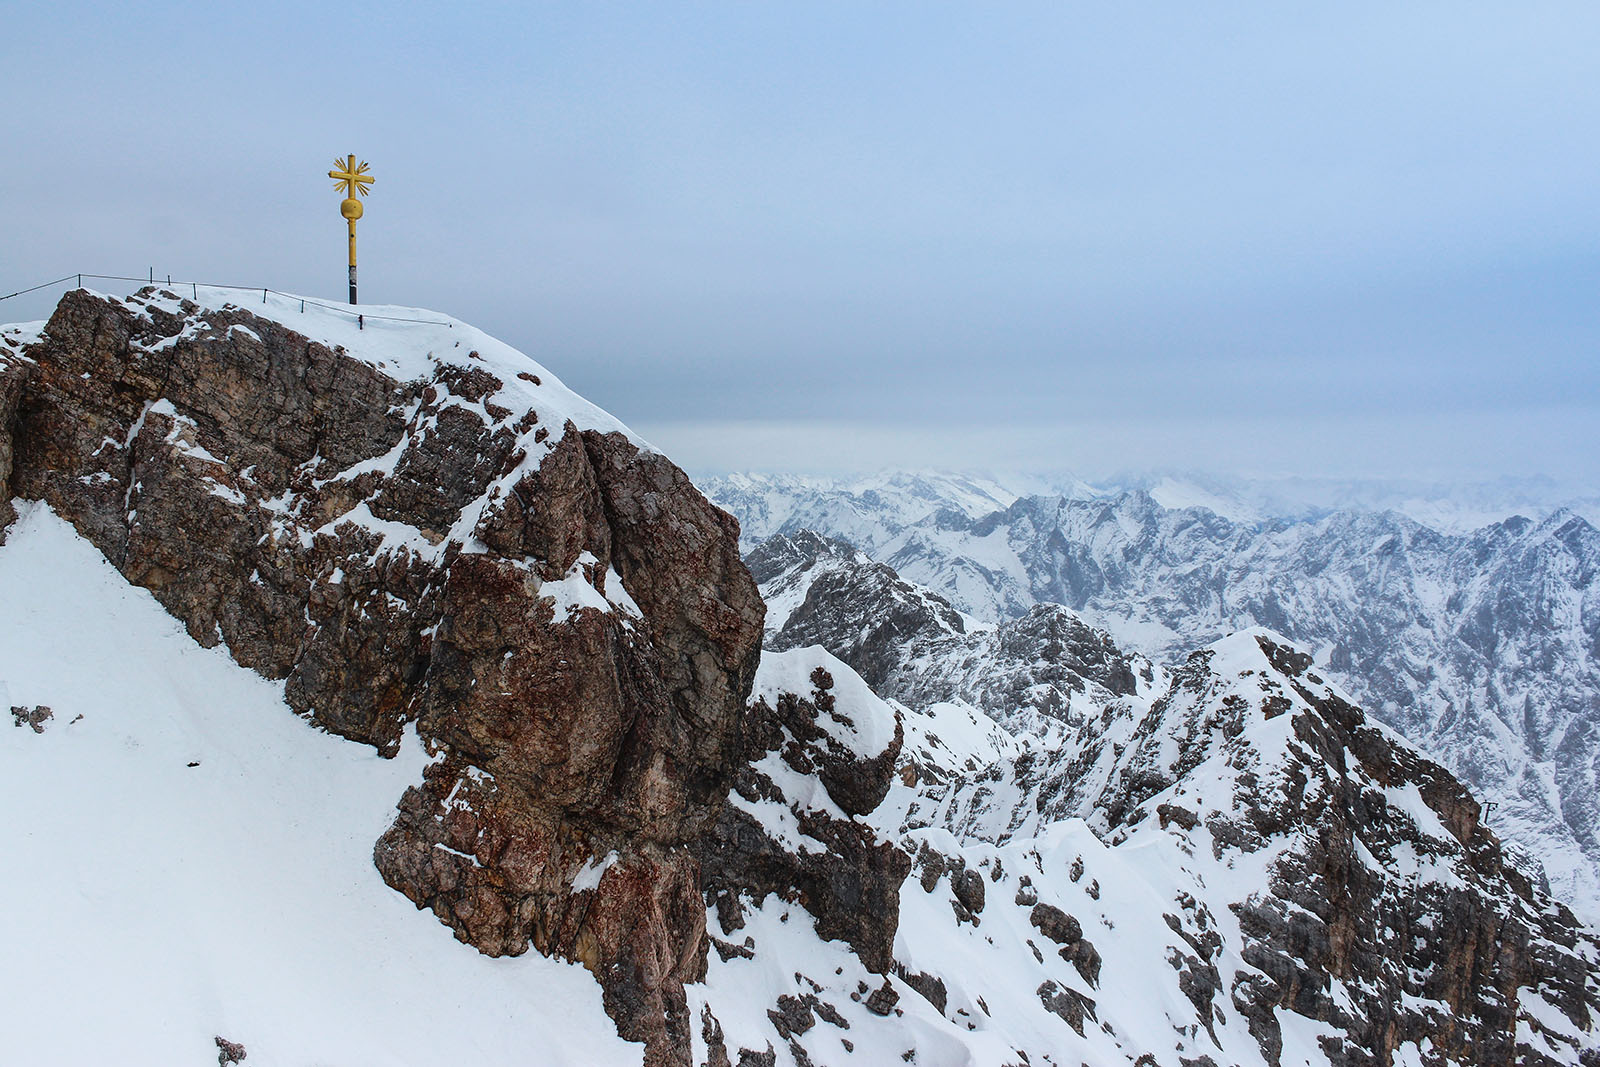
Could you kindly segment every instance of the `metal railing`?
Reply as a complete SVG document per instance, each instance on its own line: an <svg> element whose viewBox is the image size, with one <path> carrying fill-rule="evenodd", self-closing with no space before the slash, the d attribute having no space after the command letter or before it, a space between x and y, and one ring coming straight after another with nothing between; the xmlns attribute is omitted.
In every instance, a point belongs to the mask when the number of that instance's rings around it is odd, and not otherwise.
<svg viewBox="0 0 1600 1067"><path fill-rule="evenodd" d="M275 294L286 299L300 302L302 311L309 305L325 310L348 315L362 325L367 317L379 320L453 326L450 321L374 314L356 310L354 306L331 304L259 286L244 286L183 280L175 282L169 274L164 281L156 277L152 268L148 277L122 276L87 273L73 274L0 296L0 302L55 286L75 282L74 288L83 288L83 279L135 282L151 285L158 285L176 291L186 286L191 288L193 297L198 301L198 287L203 284L209 289L219 289L261 294L264 304L269 294Z"/></svg>

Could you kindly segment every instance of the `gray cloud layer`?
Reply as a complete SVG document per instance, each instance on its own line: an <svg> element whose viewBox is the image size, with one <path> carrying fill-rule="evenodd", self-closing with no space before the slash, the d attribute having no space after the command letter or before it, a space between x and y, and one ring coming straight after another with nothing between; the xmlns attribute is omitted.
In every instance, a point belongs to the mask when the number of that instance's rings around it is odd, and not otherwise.
<svg viewBox="0 0 1600 1067"><path fill-rule="evenodd" d="M1240 467L1251 448L1293 448L1304 470L1454 465L1466 473L1562 471L1600 479L1600 301L1599 14L1592 4L1354 4L1309 11L1273 5L906 5L323 6L32 5L8 14L0 71L7 166L0 168L0 291L76 270L157 272L337 296L342 286L343 234L325 172L334 153L357 151L379 176L361 232L363 296L448 310L505 337L668 447L803 467L834 465L841 435L893 462L1011 463L1018 454L1115 452L1154 464ZM0 303L0 320L43 315L44 301Z"/></svg>

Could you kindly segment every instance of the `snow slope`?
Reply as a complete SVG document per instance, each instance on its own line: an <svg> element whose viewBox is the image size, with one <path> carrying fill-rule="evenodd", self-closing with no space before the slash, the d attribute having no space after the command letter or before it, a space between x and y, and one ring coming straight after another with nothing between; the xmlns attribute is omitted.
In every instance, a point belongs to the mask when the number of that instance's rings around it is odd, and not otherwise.
<svg viewBox="0 0 1600 1067"><path fill-rule="evenodd" d="M1043 1064L1342 1067L1518 1062L1549 1067L1595 1056L1600 947L1562 908L1501 868L1497 842L1477 824L1478 808L1463 789L1384 728L1373 726L1278 636L1258 628L1193 654L1158 695L1134 696L1074 731L1011 734L964 702L911 707L874 697L842 662L816 647L765 655L758 687L769 701L780 691L815 700L815 669L832 676L833 713L880 736L901 721L905 743L886 800L861 817L840 812L809 768L819 752L788 731L756 766L760 782L732 799L753 820L738 836L766 837L757 854L829 857L845 823L898 843L915 861L899 889L891 975L871 975L842 941L826 941L816 897L759 893L707 909L714 949L705 985L690 988L692 1011L703 1022L694 1061L747 1050L776 1067L899 1062L955 1067ZM847 870L833 870L841 900L854 891Z"/></svg>
<svg viewBox="0 0 1600 1067"><path fill-rule="evenodd" d="M371 860L372 843L389 824L395 802L426 760L412 734L396 759L318 731L287 709L282 688L233 663L224 649L202 650L146 591L128 585L97 551L42 505L18 501L20 516L0 554L0 705L53 709L41 732L0 724L0 793L10 817L0 824L0 850L7 858L7 907L0 911L0 950L12 979L0 1004L0 1061L39 1067L109 1064L156 1067L213 1062L216 1034L246 1045L250 1066L639 1063L640 1046L622 1042L602 1009L600 988L583 968L536 955L491 960L463 945L383 883Z"/></svg>
<svg viewBox="0 0 1600 1067"><path fill-rule="evenodd" d="M1021 756L984 763L1005 746L943 725L961 717L955 707L903 712L918 800L908 807L895 795L873 818L891 836L899 811L901 843L918 854L919 868L902 890L901 965L941 976L951 1004L987 1002L981 1023L1006 1025L1025 1045L1028 1023L1000 1021L1038 1003L1021 990L1042 977L1084 999L1102 1029L1086 1029L1082 1048L1055 1030L1053 1043L1091 1063L1131 1062L1148 1051L1160 1062L1259 1063L1256 1041L1269 1029L1282 1040L1282 1064L1366 1063L1373 1037L1398 1020L1397 1063L1429 1063L1420 1018L1492 1018L1508 1006L1519 1015L1517 1062L1573 1062L1594 1055L1597 945L1551 902L1493 871L1498 844L1476 828L1477 805L1395 734L1369 722L1275 635L1259 629L1233 635L1190 657L1162 698L1095 721L1059 748L1023 734ZM1550 1006L1562 997L1545 985L1518 989L1511 1003L1442 1005L1449 975L1472 950L1452 926L1476 912L1535 926L1554 920L1551 937L1572 951L1564 1013ZM1077 917L1099 954L1076 975L1050 959L1049 946L1019 909L1044 901ZM943 874L953 860L989 882L981 924L948 921L955 876ZM1348 923L1369 955L1332 964L1304 946ZM931 729L962 740L976 758L918 743ZM1319 995L1272 1008L1281 986L1298 982ZM1033 946L1045 946L1037 972L1029 965ZM1483 1046L1481 1063L1506 1054Z"/></svg>

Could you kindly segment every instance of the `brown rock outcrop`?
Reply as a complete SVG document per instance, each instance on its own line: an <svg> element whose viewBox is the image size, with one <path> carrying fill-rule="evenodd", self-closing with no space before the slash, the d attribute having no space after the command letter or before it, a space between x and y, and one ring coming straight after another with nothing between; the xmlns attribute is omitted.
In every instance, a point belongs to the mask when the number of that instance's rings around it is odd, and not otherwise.
<svg viewBox="0 0 1600 1067"><path fill-rule="evenodd" d="M1528 1066L1600 1062L1569 1035L1587 1032L1600 1012L1600 983L1591 963L1600 947L1568 909L1547 896L1507 859L1496 836L1481 823L1478 803L1448 771L1392 738L1315 674L1311 657L1261 632L1241 634L1197 653L1174 672L1172 687L1141 723L1096 804L1114 844L1151 815L1162 829L1219 858L1229 852L1270 854L1266 887L1228 905L1238 924L1244 969L1226 979L1214 962L1222 942L1205 907L1187 896L1180 900L1187 918L1168 914L1165 920L1193 952L1174 950L1169 959L1204 1028L1228 1005L1242 1015L1270 1064L1281 1060L1283 1011L1325 1023L1339 1035L1321 1039L1323 1053L1338 1067L1388 1067L1404 1043L1429 1047L1441 1062ZM1183 779L1197 795L1224 782L1229 802L1201 816L1156 799Z"/></svg>
<svg viewBox="0 0 1600 1067"><path fill-rule="evenodd" d="M395 754L412 725L437 761L404 797L374 856L385 879L485 953L516 953L531 948L581 961L595 972L622 1035L647 1042L647 1063L688 1063L690 1021L681 984L704 973L706 945L700 867L687 846L717 820L745 747L746 701L756 665L764 608L737 551L737 523L702 499L682 472L498 344L465 327L435 327L422 378L403 373L376 348L355 354L238 307L209 310L154 288L124 302L72 291L23 358L0 359L0 502L16 496L48 502L133 582L147 588L207 647L224 641L238 662L285 682L290 705L327 729Z"/></svg>
<svg viewBox="0 0 1600 1067"><path fill-rule="evenodd" d="M871 812L887 794L904 736L898 720L882 752L852 754L828 729L872 714L893 715L884 704L865 694L877 707L837 707L833 677L824 666L811 671L806 693L781 692L771 701L759 697L752 707L744 764L735 780L734 791L746 803L724 807L715 826L693 845L703 867L708 901L715 904L725 934L742 927L743 900L758 903L771 893L801 905L815 918L819 936L845 941L871 971L888 974L893 965L893 942L898 925L900 888L911 868L911 858L891 842L880 840L869 825L853 816ZM780 767L819 779L837 810L824 810L788 797L773 779ZM774 835L758 814L764 805L780 819L793 818L796 831L814 845L798 849ZM797 657L819 655L821 650L811 649L779 654Z"/></svg>

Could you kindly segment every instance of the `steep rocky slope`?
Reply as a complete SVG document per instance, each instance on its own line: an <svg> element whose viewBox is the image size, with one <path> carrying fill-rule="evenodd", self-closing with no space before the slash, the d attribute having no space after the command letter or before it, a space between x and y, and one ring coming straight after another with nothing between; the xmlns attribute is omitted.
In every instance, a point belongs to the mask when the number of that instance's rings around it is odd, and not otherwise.
<svg viewBox="0 0 1600 1067"><path fill-rule="evenodd" d="M1233 521L1202 507L1164 508L1150 492L1134 491L1094 499L1026 495L982 517L945 505L861 534L859 518L843 528L814 526L821 535L845 537L912 583L982 622L1003 623L1048 602L1069 607L1122 644L1162 663L1245 625L1266 625L1312 650L1320 665L1378 717L1461 775L1495 809L1492 818L1505 838L1593 920L1600 915L1600 618L1600 535L1584 518L1558 510L1537 521L1514 517L1467 533L1440 533L1398 513L1343 510L1307 518ZM835 491L812 503L800 496L784 504L786 512L829 521L839 509ZM726 505L756 498L754 484L724 498L720 483L711 487Z"/></svg>
<svg viewBox="0 0 1600 1067"><path fill-rule="evenodd" d="M516 960L484 957L386 885L372 863L372 842L393 819L395 800L430 761L412 730L394 758L319 730L286 707L283 686L235 664L222 647L203 649L146 589L130 586L97 549L41 503L22 501L0 556L0 712L23 707L35 728L0 717L0 854L5 855L6 908L0 912L0 946L11 981L0 1003L0 1062L19 1067L205 1067L219 1063L218 1036L247 1050L245 1066L485 1064L501 1067L537 1062L548 1067L639 1064L641 1047L618 1038L593 977L580 966L530 953Z"/></svg>
<svg viewBox="0 0 1600 1067"><path fill-rule="evenodd" d="M699 868L687 846L715 822L744 750L745 702L756 664L764 608L737 552L737 524L702 499L679 470L524 357L461 323L352 322L280 299L260 307L202 306L167 291L147 290L125 301L69 292L35 343L12 348L0 372L0 499L42 500L179 619L202 646L224 643L237 661L284 683L289 704L326 729L393 753L413 728L434 758L374 851L383 877L487 954L538 951L584 962L598 977L623 1037L647 1042L651 1062L686 1062L689 1037L683 985L703 974L706 948Z"/></svg>
<svg viewBox="0 0 1600 1067"><path fill-rule="evenodd" d="M958 715L948 707L926 725L909 715L906 746L920 765L918 797L907 806L901 832L959 844L964 861L1031 875L1014 897L1019 908L1047 890L1073 921L1030 913L1031 925L1055 922L1061 957L1080 966L1081 983L1050 976L1070 1000L1111 1039L1090 1062L1130 1062L1147 1051L1159 1062L1388 1064L1600 1062L1594 1029L1600 1007L1600 946L1572 915L1505 861L1497 837L1481 823L1479 806L1456 780L1364 714L1316 674L1310 658L1266 631L1242 633L1190 656L1158 700L1101 718L1053 751L1027 744L1012 754L993 742L971 746L997 753L998 760L966 770L923 737ZM970 965L935 967L936 953L926 951L905 964L940 974L948 988L977 985ZM1131 984L1107 997L1112 974ZM990 885L989 901L1013 899Z"/></svg>
<svg viewBox="0 0 1600 1067"><path fill-rule="evenodd" d="M771 537L745 557L769 606L765 646L774 652L820 644L860 673L879 694L916 707L957 699L976 705L1014 730L1037 730L1049 721L1075 726L1116 698L1149 691L1158 684L1158 670L1142 655L1124 653L1104 631L1094 629L1061 605L1038 604L1021 617L990 625L959 614L939 595L901 579L890 567L872 560L843 542L804 531Z"/></svg>
<svg viewBox="0 0 1600 1067"><path fill-rule="evenodd" d="M893 1062L944 1064L1336 1065L1554 1064L1600 1063L1600 942L1505 860L1470 794L1444 770L1365 717L1278 636L1255 630L1193 654L1153 699L1127 698L1076 731L1014 735L963 702L915 709L877 698L843 662L816 648L764 655L758 700L772 731L702 855L709 871L713 955L705 984L689 989L700 1020L695 1061L710 1064ZM882 757L898 752L892 777Z"/></svg>

